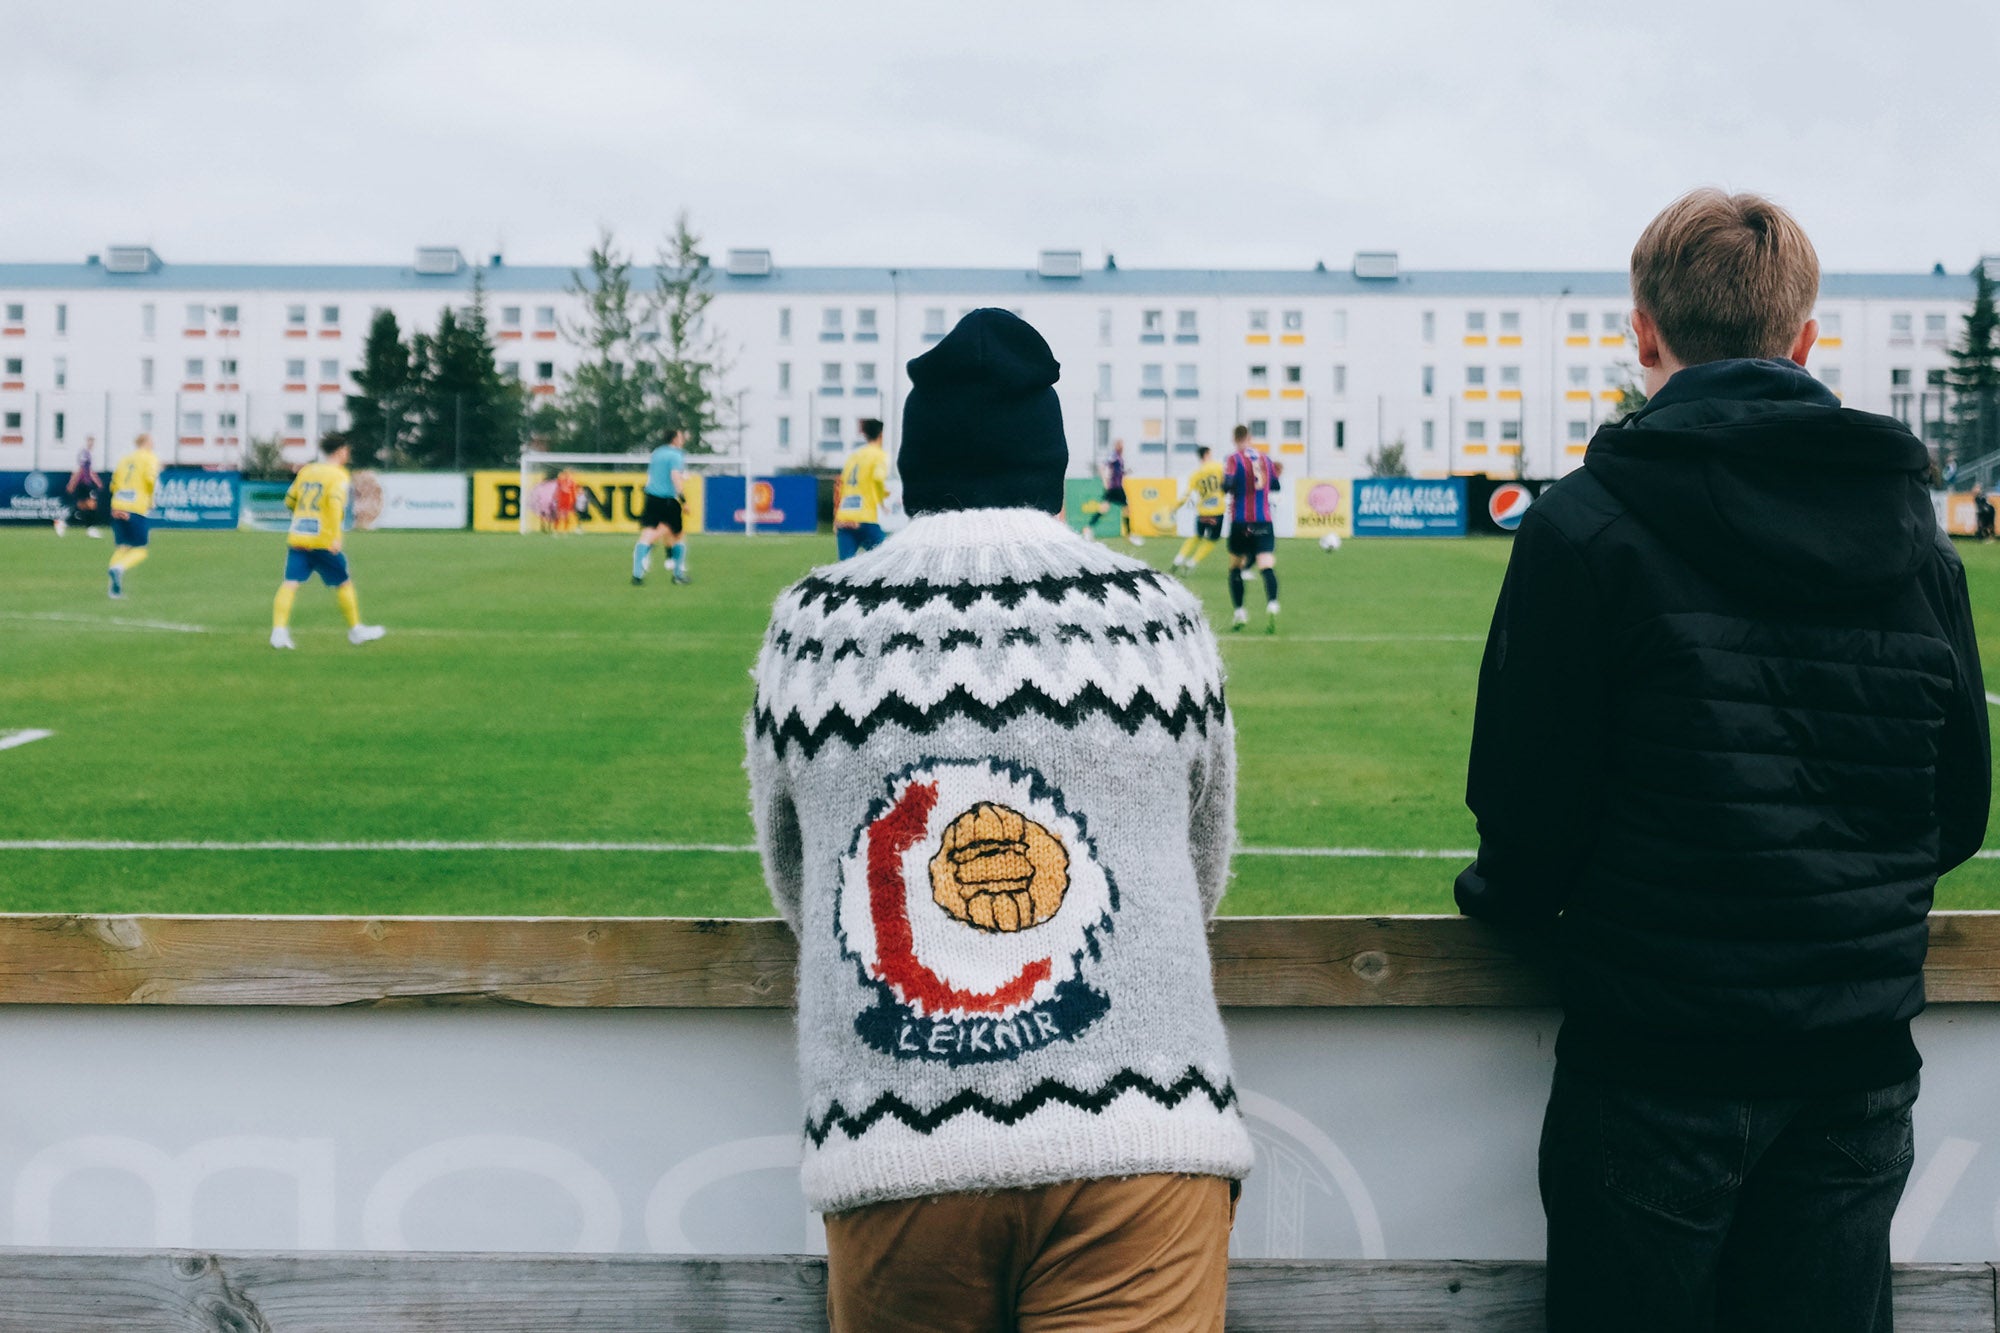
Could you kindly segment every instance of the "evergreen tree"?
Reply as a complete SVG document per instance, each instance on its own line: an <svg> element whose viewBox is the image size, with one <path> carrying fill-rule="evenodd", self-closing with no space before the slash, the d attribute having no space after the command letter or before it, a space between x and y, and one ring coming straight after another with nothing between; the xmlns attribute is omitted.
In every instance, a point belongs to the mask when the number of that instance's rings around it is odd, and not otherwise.
<svg viewBox="0 0 2000 1333"><path fill-rule="evenodd" d="M411 411L417 385L410 348L403 340L397 320L391 311L384 309L375 313L365 342L361 367L349 373L358 391L345 397L350 426L348 432L355 467L399 466L408 464L417 433Z"/></svg>
<svg viewBox="0 0 2000 1333"><path fill-rule="evenodd" d="M732 413L733 405L720 389L729 368L718 336L707 323L706 313L714 298L711 269L699 248L700 238L692 232L686 211L679 213L673 231L660 247L655 264L653 304L659 330L655 346L663 412L686 432L690 451L713 452Z"/></svg>
<svg viewBox="0 0 2000 1333"><path fill-rule="evenodd" d="M483 279L476 273L471 303L465 310L443 309L435 332L414 338L413 359L418 386L414 456L423 466L456 469L509 463L518 459L524 420L521 386L499 372L486 320Z"/></svg>
<svg viewBox="0 0 2000 1333"><path fill-rule="evenodd" d="M1996 316L1994 279L1983 262L1974 268L1975 295L1972 309L1967 313L1961 343L1948 351L1951 362L1946 381L1954 396L1952 442L1954 464L1971 461L2000 450L2000 344L1996 344L1996 324L2000 324L2000 316Z"/></svg>
<svg viewBox="0 0 2000 1333"><path fill-rule="evenodd" d="M633 288L632 265L607 228L589 254L589 272L572 271L571 290L585 308L582 322L564 326L564 336L585 354L564 376L552 411L537 411L533 429L555 449L575 452L644 453L660 442L668 423L657 360L646 341L653 312L647 299Z"/></svg>

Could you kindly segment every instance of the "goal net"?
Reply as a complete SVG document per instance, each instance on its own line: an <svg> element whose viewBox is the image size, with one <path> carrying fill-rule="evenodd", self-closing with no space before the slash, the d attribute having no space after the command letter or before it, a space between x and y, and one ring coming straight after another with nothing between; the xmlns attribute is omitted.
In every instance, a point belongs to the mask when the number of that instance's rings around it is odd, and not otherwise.
<svg viewBox="0 0 2000 1333"><path fill-rule="evenodd" d="M607 524L627 526L636 524L643 505L643 494L650 454L563 453L526 450L519 464L520 530L523 534L600 530ZM684 469L694 477L715 473L732 474L741 471L740 461L733 455L687 454ZM689 508L699 512L699 497L687 497L695 501Z"/></svg>

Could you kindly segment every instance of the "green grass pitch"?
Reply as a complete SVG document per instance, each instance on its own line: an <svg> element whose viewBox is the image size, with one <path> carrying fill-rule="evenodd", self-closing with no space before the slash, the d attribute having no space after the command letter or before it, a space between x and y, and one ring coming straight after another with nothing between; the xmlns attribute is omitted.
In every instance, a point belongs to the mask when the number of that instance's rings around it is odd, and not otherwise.
<svg viewBox="0 0 2000 1333"><path fill-rule="evenodd" d="M0 529L0 733L46 728L52 737L0 750L0 840L630 842L742 845L751 839L740 747L752 659L775 592L833 551L830 537L694 538L692 587L628 585L629 539L364 532L349 544L366 617L390 627L386 641L350 649L331 595L314 583L299 596L292 654L267 647L269 604L281 567L282 537L245 533L160 533L121 603L103 595L108 542L36 529ZM1284 634L1223 636L1241 750L1240 836L1247 848L1467 849L1475 836L1462 802L1463 770L1482 637L1509 550L1506 540L1352 542L1335 554L1303 541L1282 543ZM737 852L4 850L0 850L0 911L570 915L764 915L769 911L754 857ZM1453 860L1240 856L1224 911L1238 913L1450 912ZM1989 662L2000 646L2000 547L1963 547ZM1948 878L1939 896L1946 907L2000 908L2000 862L1980 861ZM1229 613L1219 552L1193 579L1218 627ZM1154 540L1137 554L1164 565L1175 544Z"/></svg>

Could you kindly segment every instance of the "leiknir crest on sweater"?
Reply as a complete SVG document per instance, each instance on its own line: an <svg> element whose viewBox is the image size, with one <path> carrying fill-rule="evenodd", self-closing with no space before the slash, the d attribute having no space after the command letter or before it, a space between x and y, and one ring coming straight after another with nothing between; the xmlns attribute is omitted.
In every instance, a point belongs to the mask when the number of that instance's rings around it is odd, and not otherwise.
<svg viewBox="0 0 2000 1333"><path fill-rule="evenodd" d="M834 923L843 954L855 962L877 1001L855 1018L855 1031L868 1045L892 1057L963 1065L1015 1059L1027 1051L1072 1039L1105 1015L1111 1000L1088 980L1112 927L1119 897L1079 814L1037 771L997 759L953 760L925 758L892 775L868 813L840 867Z"/></svg>

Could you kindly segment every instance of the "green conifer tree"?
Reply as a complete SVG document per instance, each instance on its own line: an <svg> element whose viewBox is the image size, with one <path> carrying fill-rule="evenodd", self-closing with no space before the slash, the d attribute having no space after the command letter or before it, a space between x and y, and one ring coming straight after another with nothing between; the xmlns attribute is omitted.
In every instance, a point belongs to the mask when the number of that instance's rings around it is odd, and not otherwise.
<svg viewBox="0 0 2000 1333"><path fill-rule="evenodd" d="M1995 280L1983 262L1972 270L1975 286L1973 306L1966 316L1960 343L1950 349L1947 383L1953 395L1952 462L1964 464L2000 451L2000 344L1996 344L1996 325L2000 325L1995 303Z"/></svg>

